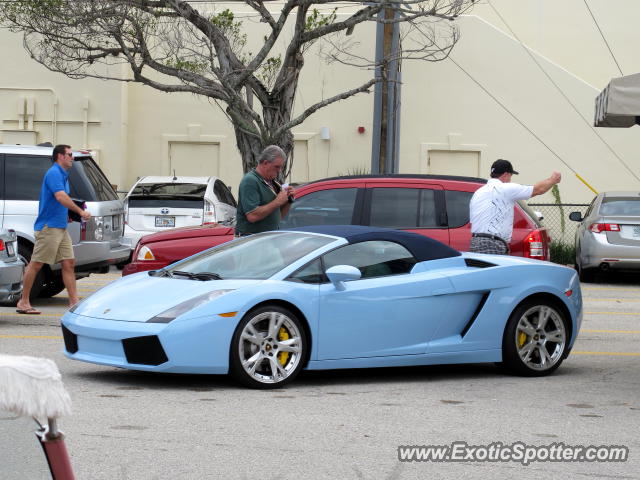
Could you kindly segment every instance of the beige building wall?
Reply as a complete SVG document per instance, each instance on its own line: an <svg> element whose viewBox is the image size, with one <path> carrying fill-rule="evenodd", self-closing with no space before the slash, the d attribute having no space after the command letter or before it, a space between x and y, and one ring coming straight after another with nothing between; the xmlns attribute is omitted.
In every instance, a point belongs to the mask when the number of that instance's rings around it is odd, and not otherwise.
<svg viewBox="0 0 640 480"><path fill-rule="evenodd" d="M403 62L400 172L405 173L442 173L486 176L490 163L498 157L510 158L521 173L517 180L531 184L557 168L565 176L560 188L564 201L585 202L594 196L574 174L578 173L599 190L636 189L640 186L640 138L636 129L592 129L594 98L612 77L621 75L582 0L495 0L475 6L470 15L458 20L462 37L449 59L438 63ZM218 175L236 190L242 173L233 130L220 107L206 99L186 94L165 94L140 85L94 80L73 80L50 72L28 58L19 35L0 30L0 57L11 67L0 70L0 143L62 142L94 150L100 164L117 188L127 190L140 175L198 174ZM294 129L295 157L291 181L300 182L370 169L374 94L363 94L319 111ZM587 0L625 75L640 71L640 60L635 51L640 40L640 5L633 0ZM327 65L319 58L320 43L307 53L296 104L297 112L320 100L364 82L371 73L335 63ZM374 25L358 25L352 37L360 53L372 56L375 38ZM258 30L249 40L255 43L262 33ZM235 2L222 7L240 8Z"/></svg>

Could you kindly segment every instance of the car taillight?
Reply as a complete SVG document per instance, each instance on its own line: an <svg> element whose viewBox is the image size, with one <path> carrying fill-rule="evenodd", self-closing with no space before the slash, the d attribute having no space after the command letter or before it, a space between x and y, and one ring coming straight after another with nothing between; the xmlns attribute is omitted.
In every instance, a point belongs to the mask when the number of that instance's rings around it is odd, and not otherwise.
<svg viewBox="0 0 640 480"><path fill-rule="evenodd" d="M203 224L212 224L216 222L215 212L215 208L214 204L206 200L205 199L204 206L204 215Z"/></svg>
<svg viewBox="0 0 640 480"><path fill-rule="evenodd" d="M5 244L4 240L0 239L0 251L4 251L5 249Z"/></svg>
<svg viewBox="0 0 640 480"><path fill-rule="evenodd" d="M600 233L605 231L620 232L620 227L618 224L604 223L593 223L589 228L590 231L594 233Z"/></svg>
<svg viewBox="0 0 640 480"><path fill-rule="evenodd" d="M540 230L534 230L529 234L525 237L523 249L524 257L545 260L546 258L544 241L542 233Z"/></svg>

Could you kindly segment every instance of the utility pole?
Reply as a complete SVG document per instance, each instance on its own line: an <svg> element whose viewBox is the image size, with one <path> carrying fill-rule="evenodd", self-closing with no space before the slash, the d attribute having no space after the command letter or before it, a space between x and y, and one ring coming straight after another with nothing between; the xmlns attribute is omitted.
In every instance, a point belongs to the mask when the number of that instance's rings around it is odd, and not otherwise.
<svg viewBox="0 0 640 480"><path fill-rule="evenodd" d="M374 109L371 174L397 173L399 165L400 115L401 98L400 69L401 62L400 55L400 47L399 24L394 22L381 22L377 24L376 41L376 69L375 74L380 80L376 85L374 91ZM398 14L394 8L386 8L379 14L379 18L389 21L395 19Z"/></svg>

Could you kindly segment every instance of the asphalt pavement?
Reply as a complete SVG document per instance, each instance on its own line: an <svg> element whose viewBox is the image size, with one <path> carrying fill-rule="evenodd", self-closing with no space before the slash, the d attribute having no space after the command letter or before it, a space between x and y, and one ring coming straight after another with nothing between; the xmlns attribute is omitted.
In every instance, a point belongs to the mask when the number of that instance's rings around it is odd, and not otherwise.
<svg viewBox="0 0 640 480"><path fill-rule="evenodd" d="M44 315L25 316L8 307L0 307L0 352L18 355L39 355L55 360L74 402L73 415L61 421L78 479L278 479L408 479L455 478L466 479L559 478L640 479L640 345L640 280L614 277L597 284L583 284L585 312L581 333L570 357L552 377L524 378L504 375L492 365L467 365L315 372L305 372L291 385L279 390L261 391L242 389L226 376L150 374L76 362L63 357L59 319L66 309L66 293L34 303ZM507 446L519 442L536 447L561 443L568 446L621 445L630 449L627 462L534 462L526 466L519 462L399 462L398 446L449 445L456 441L478 446L499 442ZM28 422L0 412L0 477L5 480L49 478ZM78 282L82 297L119 277L118 271L93 276Z"/></svg>

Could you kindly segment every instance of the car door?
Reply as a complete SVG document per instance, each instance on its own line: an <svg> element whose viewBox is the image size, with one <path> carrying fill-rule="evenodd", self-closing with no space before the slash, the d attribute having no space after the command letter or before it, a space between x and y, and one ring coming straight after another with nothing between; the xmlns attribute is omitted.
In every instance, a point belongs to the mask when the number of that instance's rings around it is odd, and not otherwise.
<svg viewBox="0 0 640 480"><path fill-rule="evenodd" d="M42 181L45 173L52 165L50 157L45 156L18 154L5 154L4 169L4 216L3 227L13 229L30 237L33 233L34 222L38 214L39 199Z"/></svg>
<svg viewBox="0 0 640 480"><path fill-rule="evenodd" d="M452 284L446 277L436 272L409 273L416 262L413 256L401 245L387 241L366 241L337 248L321 257L324 270L336 265L349 265L358 268L362 274L361 279L342 283L345 288L338 288L330 282L320 285L320 296L318 338L318 360L367 357L409 355L426 353L427 344L445 315L447 304L447 294L453 292Z"/></svg>
<svg viewBox="0 0 640 480"><path fill-rule="evenodd" d="M444 191L441 185L417 182L405 179L380 182L366 182L367 191L364 202L363 224L367 225L399 229L410 231L433 238L449 246L450 240L446 220L446 214L444 208Z"/></svg>
<svg viewBox="0 0 640 480"><path fill-rule="evenodd" d="M305 189L298 194L287 215L281 221L279 228L283 229L315 225L348 225L361 223L361 212L360 207L362 203L361 199L364 189L360 188L362 185L355 182L324 185L322 189L309 191Z"/></svg>
<svg viewBox="0 0 640 480"><path fill-rule="evenodd" d="M445 194L447 217L447 225L449 230L450 246L458 250L463 251L469 250L471 235L471 230L469 220L469 204L474 192L469 191L447 190Z"/></svg>

